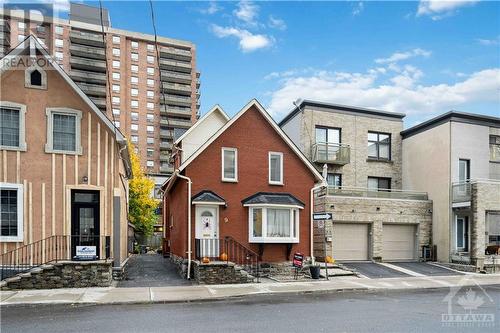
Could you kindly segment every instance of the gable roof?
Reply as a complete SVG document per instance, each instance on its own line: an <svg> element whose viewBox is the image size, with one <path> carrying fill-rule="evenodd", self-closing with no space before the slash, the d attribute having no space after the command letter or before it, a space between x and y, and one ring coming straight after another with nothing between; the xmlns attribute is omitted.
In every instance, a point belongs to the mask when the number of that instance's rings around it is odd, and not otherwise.
<svg viewBox="0 0 500 333"><path fill-rule="evenodd" d="M447 122L451 121L471 124L478 125L494 127L500 127L500 117L489 116L485 115L461 112L456 111L452 110L426 121L402 131L401 134L403 139L407 138L420 133Z"/></svg>
<svg viewBox="0 0 500 333"><path fill-rule="evenodd" d="M349 113L353 113L367 116L378 117L385 117L392 118L400 120L405 117L405 113L400 113L380 110L368 108L353 106L309 100L301 100L299 105L294 108L279 122L279 126L283 126L289 121L298 113L303 110L305 106L321 108L327 111L335 112L337 111Z"/></svg>
<svg viewBox="0 0 500 333"><path fill-rule="evenodd" d="M5 61L5 59L11 59L21 56L25 50L29 48L31 53L32 49L35 53L38 50L47 61L61 76L66 82L99 118L115 135L115 138L119 145L126 149L120 150L126 171L128 177L132 176L130 157L127 144L127 139L114 124L92 101L70 77L48 52L34 35L29 35L20 43L7 54L2 59L0 63L0 75L7 71L11 68L10 61Z"/></svg>
<svg viewBox="0 0 500 333"><path fill-rule="evenodd" d="M302 161L316 178L318 180L322 180L321 174L317 171L315 167L283 131L262 106L256 99L253 99L244 107L208 140L180 166L178 170L179 172L183 170L212 143L230 127L234 123L247 111L252 107L254 107L260 112L263 117L271 126L283 140Z"/></svg>
<svg viewBox="0 0 500 333"><path fill-rule="evenodd" d="M188 135L192 132L204 122L212 113L217 112L226 120L226 122L230 120L230 118L223 110L220 106L220 105L217 104L204 115L194 124L185 132L177 139L174 141L174 145L178 144L180 142Z"/></svg>
<svg viewBox="0 0 500 333"><path fill-rule="evenodd" d="M83 100L89 107L115 134L118 142L126 145L126 138L107 116L100 110L97 107L92 101L78 86L69 76L64 70L47 51L41 44L35 36L30 35L1 59L20 57L26 49L34 50L38 50L48 62L63 78ZM10 61L2 61L0 64L0 74L1 74L10 69Z"/></svg>

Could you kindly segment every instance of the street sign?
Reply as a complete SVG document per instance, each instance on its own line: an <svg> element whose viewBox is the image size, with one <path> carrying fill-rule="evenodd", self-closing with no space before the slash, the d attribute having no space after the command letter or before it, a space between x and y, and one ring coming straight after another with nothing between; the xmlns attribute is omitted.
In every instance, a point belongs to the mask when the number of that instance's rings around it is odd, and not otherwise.
<svg viewBox="0 0 500 333"><path fill-rule="evenodd" d="M328 220L332 219L332 213L329 213L324 212L320 213L314 213L313 216L313 220L317 221L320 220Z"/></svg>

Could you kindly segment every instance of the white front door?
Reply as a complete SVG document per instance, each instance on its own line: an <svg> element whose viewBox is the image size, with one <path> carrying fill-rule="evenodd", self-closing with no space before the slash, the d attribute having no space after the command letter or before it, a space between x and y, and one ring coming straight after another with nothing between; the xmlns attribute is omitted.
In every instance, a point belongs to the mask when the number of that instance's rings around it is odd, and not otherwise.
<svg viewBox="0 0 500 333"><path fill-rule="evenodd" d="M219 240L218 210L218 206L206 206L196 205L196 231L195 238L199 240L198 242L199 246L198 253L201 257L219 257Z"/></svg>

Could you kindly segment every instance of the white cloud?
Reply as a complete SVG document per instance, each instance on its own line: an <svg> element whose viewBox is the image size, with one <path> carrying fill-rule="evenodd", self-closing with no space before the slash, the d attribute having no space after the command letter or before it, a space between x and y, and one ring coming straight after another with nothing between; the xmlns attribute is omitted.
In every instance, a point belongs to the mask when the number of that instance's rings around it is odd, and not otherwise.
<svg viewBox="0 0 500 333"><path fill-rule="evenodd" d="M354 7L352 11L352 15L355 16L359 15L364 9L364 3L360 1Z"/></svg>
<svg viewBox="0 0 500 333"><path fill-rule="evenodd" d="M500 68L485 69L468 75L454 83L445 83L429 85L418 84L418 80L423 74L420 70L412 66L405 66L400 73L388 72L393 75L385 80L387 75L375 69L362 73L336 72L317 72L311 75L290 77L281 81L281 86L276 90L270 93L271 99L268 109L277 120L283 117L291 108L292 101L302 98L342 104L384 109L390 111L403 112L409 115L425 115L457 108L466 103L473 102L500 102L498 91L500 90Z"/></svg>
<svg viewBox="0 0 500 333"><path fill-rule="evenodd" d="M68 12L70 8L70 0L4 0L0 2L2 2L6 4L10 4L14 5L19 4L19 5L34 4L33 8L36 8L36 4L44 4L48 6L52 6L53 10L57 12ZM84 0L76 0L73 2L81 2Z"/></svg>
<svg viewBox="0 0 500 333"><path fill-rule="evenodd" d="M199 9L202 14L212 15L218 12L222 9L217 3L216 1L210 1L208 7L203 9Z"/></svg>
<svg viewBox="0 0 500 333"><path fill-rule="evenodd" d="M238 8L233 11L234 15L239 19L243 21L248 24L255 24L254 20L256 19L258 15L259 7L250 1L242 1L238 3Z"/></svg>
<svg viewBox="0 0 500 333"><path fill-rule="evenodd" d="M417 12L417 16L421 16L426 15L430 16L434 20L438 20L451 15L455 12L458 8L470 5L473 5L480 0L421 0L419 4Z"/></svg>
<svg viewBox="0 0 500 333"><path fill-rule="evenodd" d="M240 49L244 52L251 52L260 49L270 47L274 42L273 38L265 35L259 34L254 34L246 30L233 27L223 27L216 25L212 25L212 31L217 37L222 38L233 36L239 39L239 43Z"/></svg>
<svg viewBox="0 0 500 333"><path fill-rule="evenodd" d="M269 23L268 25L273 28L275 28L281 30L286 30L287 26L285 22L282 19L276 18L271 15L270 17L269 15Z"/></svg>
<svg viewBox="0 0 500 333"><path fill-rule="evenodd" d="M399 52L393 53L390 57L386 58L379 58L374 61L379 64L394 63L414 57L420 56L425 57L429 57L431 54L431 52L423 49L417 48L412 50L404 52Z"/></svg>
<svg viewBox="0 0 500 333"><path fill-rule="evenodd" d="M500 43L500 36L499 36L495 39L476 39L477 42L482 45L487 46L492 46L499 45Z"/></svg>

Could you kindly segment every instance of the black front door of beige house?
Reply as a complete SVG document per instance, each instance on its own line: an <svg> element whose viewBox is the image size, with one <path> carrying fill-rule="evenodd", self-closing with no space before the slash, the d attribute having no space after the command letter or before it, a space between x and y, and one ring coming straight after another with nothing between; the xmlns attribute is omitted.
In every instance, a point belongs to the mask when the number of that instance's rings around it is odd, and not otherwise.
<svg viewBox="0 0 500 333"><path fill-rule="evenodd" d="M71 195L71 243L72 258L81 260L85 259L87 260L98 259L99 255L100 244L99 233L100 229L99 210L99 191L83 190L72 190Z"/></svg>

